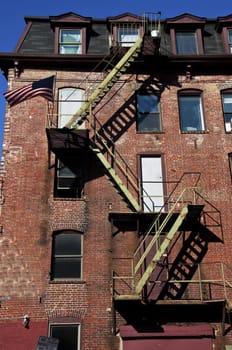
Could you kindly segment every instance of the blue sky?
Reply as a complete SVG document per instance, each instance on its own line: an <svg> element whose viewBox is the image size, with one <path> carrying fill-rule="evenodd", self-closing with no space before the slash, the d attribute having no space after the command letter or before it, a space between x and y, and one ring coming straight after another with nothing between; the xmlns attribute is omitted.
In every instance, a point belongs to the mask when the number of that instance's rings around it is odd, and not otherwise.
<svg viewBox="0 0 232 350"><path fill-rule="evenodd" d="M212 18L228 15L232 13L232 0L151 0L86 0L82 1L74 0L19 0L7 0L1 4L0 39L0 52L12 52L16 46L17 42L25 27L24 16L48 16L57 15L69 12L74 12L84 16L88 16L98 18L102 18L110 16L114 16L125 12L129 12L139 15L145 12L156 12L161 11L161 18L173 17L185 13L190 13L197 16ZM2 134L4 122L5 108L6 103L3 94L7 88L7 83L5 78L0 72L0 152L1 154Z"/></svg>

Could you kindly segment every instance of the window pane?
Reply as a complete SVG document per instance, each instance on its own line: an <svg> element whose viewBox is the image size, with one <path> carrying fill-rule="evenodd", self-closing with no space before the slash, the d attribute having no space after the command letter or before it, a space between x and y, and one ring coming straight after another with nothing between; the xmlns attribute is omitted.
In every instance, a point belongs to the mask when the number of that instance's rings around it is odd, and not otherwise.
<svg viewBox="0 0 232 350"><path fill-rule="evenodd" d="M61 30L60 41L62 43L80 43L81 39L81 37L80 30Z"/></svg>
<svg viewBox="0 0 232 350"><path fill-rule="evenodd" d="M137 126L137 130L140 131L160 131L161 129L160 124L160 120L159 115L151 114L138 114Z"/></svg>
<svg viewBox="0 0 232 350"><path fill-rule="evenodd" d="M228 33L229 43L232 43L232 29L228 30Z"/></svg>
<svg viewBox="0 0 232 350"><path fill-rule="evenodd" d="M60 53L63 54L80 54L81 52L81 46L79 45L70 45L64 46L66 45L61 45L60 48Z"/></svg>
<svg viewBox="0 0 232 350"><path fill-rule="evenodd" d="M64 257L66 258L54 258L53 274L53 278L81 278L81 259L80 257L74 258L70 258Z"/></svg>
<svg viewBox="0 0 232 350"><path fill-rule="evenodd" d="M79 325L51 325L50 328L50 335L55 338L59 339L59 350L78 350L78 329Z"/></svg>
<svg viewBox="0 0 232 350"><path fill-rule="evenodd" d="M57 183L57 188L60 189L74 189L81 186L81 183L80 179L72 178L65 178L61 177L63 178L58 178Z"/></svg>
<svg viewBox="0 0 232 350"><path fill-rule="evenodd" d="M224 112L232 112L232 94L227 94L229 95L224 95L223 98Z"/></svg>
<svg viewBox="0 0 232 350"><path fill-rule="evenodd" d="M225 129L227 132L231 132L232 130L232 94L225 94L222 96L223 102L224 120L225 125Z"/></svg>
<svg viewBox="0 0 232 350"><path fill-rule="evenodd" d="M176 35L176 48L177 54L197 54L198 52L197 48L196 35L194 32L177 32Z"/></svg>
<svg viewBox="0 0 232 350"><path fill-rule="evenodd" d="M81 244L82 238L81 234L73 233L62 233L64 234L59 234L55 236L55 245L54 247L56 256L57 255L73 255L73 254L77 255L81 255Z"/></svg>
<svg viewBox="0 0 232 350"><path fill-rule="evenodd" d="M180 118L181 120L181 130L184 131L203 131L204 129L203 116L202 114L201 99L199 96L180 96L179 99Z"/></svg>
<svg viewBox="0 0 232 350"><path fill-rule="evenodd" d="M158 112L159 97L155 95L138 95L138 108L139 112L145 113L152 112Z"/></svg>

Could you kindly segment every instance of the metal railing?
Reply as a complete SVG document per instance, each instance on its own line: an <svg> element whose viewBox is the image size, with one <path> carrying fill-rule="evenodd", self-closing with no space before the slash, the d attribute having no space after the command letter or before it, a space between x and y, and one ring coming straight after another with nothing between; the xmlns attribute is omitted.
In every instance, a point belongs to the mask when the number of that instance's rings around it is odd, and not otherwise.
<svg viewBox="0 0 232 350"><path fill-rule="evenodd" d="M182 295L177 298L173 297L165 297L164 299L168 301L169 300L204 302L211 301L226 301L231 307L232 295L232 270L226 263L220 262L210 262L204 263L195 264L196 271L192 279L179 279L169 278L168 274L172 266L172 264L165 265L166 274L162 273L158 275L166 275L168 278L159 278L149 283L153 285L153 291L150 297L159 300L159 295L164 287L168 290L167 285L176 289L180 287L180 285L184 286ZM115 298L125 295L133 296L135 288L135 280L130 274L120 275L114 271L113 274L113 294ZM114 258L114 264L123 266L126 260L132 260L129 258Z"/></svg>

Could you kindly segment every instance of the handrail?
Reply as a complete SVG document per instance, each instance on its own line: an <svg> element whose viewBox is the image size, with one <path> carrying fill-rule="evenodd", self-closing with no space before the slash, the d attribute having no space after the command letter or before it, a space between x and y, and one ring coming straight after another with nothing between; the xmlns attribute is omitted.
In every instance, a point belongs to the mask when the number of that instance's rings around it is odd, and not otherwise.
<svg viewBox="0 0 232 350"><path fill-rule="evenodd" d="M230 276L232 276L232 269L225 263L221 262L207 262L205 263L196 263L196 274L195 278L191 279L168 279L162 280L158 279L154 281L154 284L160 286L168 284L186 284L188 289L189 286L188 292L183 295L179 300L187 301L188 300L194 300L203 302L206 301L216 301L220 300L231 301L232 299L232 277L229 280L225 270L229 269ZM129 288L131 294L133 295L134 291L134 280L133 275L131 276L124 275L120 277L114 270L113 275L113 282L114 290L113 288L114 297L116 292L117 284L117 280L121 281L125 285ZM196 285L198 286L199 295L197 295L195 289L191 291L191 286ZM204 287L206 284L208 287L209 293L204 293ZM165 265L168 270L172 264L167 264L169 265ZM114 258L115 261L123 259L121 258ZM117 295L121 295L120 291L117 291ZM201 271L204 271L204 278L202 278L203 275ZM213 270L213 276L210 275ZM131 260L131 257L126 259ZM124 260L127 258L123 258Z"/></svg>
<svg viewBox="0 0 232 350"><path fill-rule="evenodd" d="M140 46L142 43L143 38L139 37L135 43L134 44L114 67L105 78L97 87L94 91L90 96L87 102L80 107L77 112L73 114L73 115L70 119L66 124L65 127L70 128L75 122L77 117L79 116L89 107L91 108L92 104L99 95L100 92L104 90L105 87L106 89L107 84L111 82L117 75L121 70L123 66L132 56Z"/></svg>
<svg viewBox="0 0 232 350"><path fill-rule="evenodd" d="M146 232L144 237L139 244L133 255L134 259L136 258L137 254L139 254L141 248L147 239L153 229L155 228L155 234L149 243L144 252L140 258L135 266L135 275L144 261L147 255L150 251L160 236L161 233L168 222L171 216L173 215L174 211L180 203L183 198L185 193L189 191L193 191L194 193L194 188L185 188L179 195L176 200L172 207L162 222L163 223L160 223L160 219L162 214L162 210L161 209L158 215L151 224Z"/></svg>
<svg viewBox="0 0 232 350"><path fill-rule="evenodd" d="M95 139L94 142L98 141L107 151L108 153L116 163L116 164L121 171L122 173L125 177L127 181L126 183L128 186L128 181L130 182L129 183L136 192L139 200L139 204L141 208L141 188L139 179L137 176L131 169L125 160L116 148L112 141L111 137L106 134L108 134L98 119L94 115L94 126L92 122L91 125L94 131L94 135L93 138ZM98 133L96 126L102 130L104 131L104 137L106 141L103 140L103 136ZM145 190L143 190L151 202L154 209L154 203L152 199L149 195ZM108 143L114 145L114 150L112 151L108 145ZM121 160L119 161L117 160L117 156ZM121 161L123 165L121 165L120 161Z"/></svg>

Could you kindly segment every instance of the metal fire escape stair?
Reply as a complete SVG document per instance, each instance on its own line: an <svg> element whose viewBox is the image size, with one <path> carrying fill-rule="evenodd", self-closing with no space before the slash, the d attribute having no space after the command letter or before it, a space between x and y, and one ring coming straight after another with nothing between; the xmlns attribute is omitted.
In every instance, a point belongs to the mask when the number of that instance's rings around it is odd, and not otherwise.
<svg viewBox="0 0 232 350"><path fill-rule="evenodd" d="M158 299L169 299L173 300L181 298L187 286L187 283L178 283L178 281L186 281L191 279L198 267L199 262L200 263L207 251L208 246L208 242L202 234L193 231L190 235L182 249L178 255L172 267L169 272L169 281L168 281L160 294Z"/></svg>
<svg viewBox="0 0 232 350"><path fill-rule="evenodd" d="M161 219L163 216L161 211L155 218L145 233L144 237L137 248L134 253L133 260L133 287L130 294L113 292L115 300L119 300L142 299L142 292L144 287L148 281L154 270L173 239L176 233L185 219L189 211L186 204L178 214L176 211L177 204L182 197L185 191L183 191L170 211L166 215L165 219ZM159 239L164 232L166 232L165 238L159 246ZM141 256L141 248L146 247L144 251ZM148 263L144 271L143 270L145 262ZM148 238L153 234L152 240ZM123 280L120 276L116 279ZM152 255L152 251L156 252Z"/></svg>
<svg viewBox="0 0 232 350"><path fill-rule="evenodd" d="M75 128L82 124L84 120L88 119L88 116L92 109L96 107L96 106L103 98L111 88L118 80L121 76L127 69L135 59L138 55L143 41L143 37L139 37L132 47L131 47L116 65L99 85L95 91L90 95L88 99L74 115L70 119L65 126L67 128Z"/></svg>
<svg viewBox="0 0 232 350"><path fill-rule="evenodd" d="M114 151L113 153L108 145L109 141L112 145L112 140L106 139L100 135L96 129L96 117L93 122L90 117L92 111L103 98L120 77L128 68L138 55L143 41L143 37L139 37L132 47L130 48L91 95L88 99L81 107L71 118L65 126L65 128L76 128L83 123L84 120L88 119L91 127L94 131L94 136L90 143L90 148L95 154L105 169L107 174L118 191L118 192L127 203L130 208L134 211L139 211L141 207L138 201L139 197L139 189L138 185L128 172L128 166L125 166L125 162L120 154L120 162L116 157ZM136 194L136 199L116 172L115 168L120 169L120 173L123 174L123 179L130 183ZM112 160L108 162L107 156ZM105 152L102 151L103 148Z"/></svg>
<svg viewBox="0 0 232 350"><path fill-rule="evenodd" d="M106 158L99 148L96 148L92 146L90 146L90 147L106 170L109 177L111 181L113 181L114 185L117 189L118 192L123 198L127 203L130 208L134 211L139 211L141 208L139 204L137 198L136 200L118 175L113 167ZM121 165L112 153L111 154L114 160L113 164L117 164L117 167L121 167L121 171L124 171L124 176L126 176L128 180L133 182L134 187L136 187L138 192L138 189L136 184L131 178L129 179L129 174L126 174L126 169L122 166Z"/></svg>
<svg viewBox="0 0 232 350"><path fill-rule="evenodd" d="M142 292L143 288L148 281L157 264L160 260L168 247L182 223L188 213L188 207L183 207L183 208L179 214L171 227L169 231L166 235L163 241L153 256L150 262L142 275L141 279L136 283L135 290L135 294L139 295ZM150 247L154 245L154 242L157 242L158 238L162 232L163 228L163 225L161 224L159 229L155 234L155 239L153 239L152 245L148 245L144 252L143 256L143 260L147 257L150 252L152 247ZM138 263L135 268L135 273L140 268L141 264L142 263Z"/></svg>

